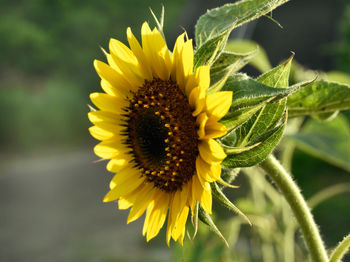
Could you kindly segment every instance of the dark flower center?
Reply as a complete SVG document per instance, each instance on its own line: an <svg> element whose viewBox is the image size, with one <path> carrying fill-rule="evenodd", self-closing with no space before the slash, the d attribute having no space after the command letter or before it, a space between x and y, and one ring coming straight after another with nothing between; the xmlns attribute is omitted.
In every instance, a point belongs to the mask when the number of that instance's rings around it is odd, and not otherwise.
<svg viewBox="0 0 350 262"><path fill-rule="evenodd" d="M130 103L127 109L127 128L124 134L126 138L125 142L129 147L135 165L147 179L150 182L156 187L168 192L172 192L181 188L183 184L187 183L195 173L195 164L198 153L198 138L195 118L192 115L192 111L189 105L188 100L176 83L170 80L166 81L158 79L154 79L151 81L146 81L130 99Z"/></svg>

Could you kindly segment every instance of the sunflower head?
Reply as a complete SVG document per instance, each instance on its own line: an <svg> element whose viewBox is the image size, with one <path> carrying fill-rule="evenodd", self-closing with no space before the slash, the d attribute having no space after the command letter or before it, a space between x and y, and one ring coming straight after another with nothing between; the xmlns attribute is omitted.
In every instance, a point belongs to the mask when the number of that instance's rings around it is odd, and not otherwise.
<svg viewBox="0 0 350 262"><path fill-rule="evenodd" d="M89 119L94 124L89 130L92 136L101 141L94 149L97 156L108 160L107 169L115 174L110 184L110 190L104 198L105 202L118 200L119 209L131 208L128 219L128 223L137 219L146 211L143 233L148 241L157 235L168 216L166 239L169 245L171 237L182 244L185 234L185 227L189 211L194 212L197 201L209 215L212 209L211 182L221 181L221 162L226 156L221 146L215 139L226 134L226 127L218 122L227 112L232 102L232 92L218 92L207 95L210 82L210 66L200 66L193 72L193 49L192 40L187 39L185 32L177 38L173 51L170 52L162 35L155 27L152 31L146 21L141 28L142 46L137 40L129 27L127 31L128 47L116 39L111 39L109 45L109 53L105 52L108 64L95 60L94 66L101 79L101 86L104 93L91 93L91 100L98 110L89 113Z"/></svg>

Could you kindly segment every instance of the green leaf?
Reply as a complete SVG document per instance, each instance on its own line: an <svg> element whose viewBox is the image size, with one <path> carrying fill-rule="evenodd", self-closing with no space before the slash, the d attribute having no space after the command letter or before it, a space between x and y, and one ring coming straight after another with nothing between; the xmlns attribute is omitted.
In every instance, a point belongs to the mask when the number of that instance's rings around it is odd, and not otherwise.
<svg viewBox="0 0 350 262"><path fill-rule="evenodd" d="M231 4L227 4L223 6L207 11L207 13L201 16L197 22L195 29L195 38L197 47L201 46L210 39L222 34L223 33L230 33L232 29L266 14L270 12L276 8L280 5L288 1L289 0L244 0Z"/></svg>
<svg viewBox="0 0 350 262"><path fill-rule="evenodd" d="M328 122L321 122L311 119L304 125L300 132L292 135L286 136L294 141L299 149L305 152L321 159L331 164L344 169L350 172L350 125L346 118L340 115L333 120Z"/></svg>
<svg viewBox="0 0 350 262"><path fill-rule="evenodd" d="M228 167L232 168L239 167L248 167L253 166L264 160L272 151L278 144L283 135L286 124L286 121L284 123L265 133L264 135L257 139L262 143L255 147L250 150L238 154L228 155L222 163L222 167Z"/></svg>
<svg viewBox="0 0 350 262"><path fill-rule="evenodd" d="M227 247L229 247L228 243L222 234L218 229L212 219L210 215L204 211L202 207L199 207L199 219L204 223L210 227L210 229L214 231L224 242Z"/></svg>
<svg viewBox="0 0 350 262"><path fill-rule="evenodd" d="M339 110L345 110L350 108L350 86L345 84L341 84L333 82L329 82L321 80L309 84L292 95L288 97L288 101L287 103L290 117L323 113L332 112Z"/></svg>
<svg viewBox="0 0 350 262"><path fill-rule="evenodd" d="M253 41L247 40L229 40L226 45L225 50L225 51L229 51L241 53L248 53L257 50L257 54L249 61L249 63L261 72L265 72L271 69L272 67L265 51L259 44Z"/></svg>

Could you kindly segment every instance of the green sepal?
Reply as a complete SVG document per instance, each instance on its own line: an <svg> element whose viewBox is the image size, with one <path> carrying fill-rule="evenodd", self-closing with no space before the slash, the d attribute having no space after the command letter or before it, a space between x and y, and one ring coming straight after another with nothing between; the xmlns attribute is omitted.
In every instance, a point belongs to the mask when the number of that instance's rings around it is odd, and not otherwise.
<svg viewBox="0 0 350 262"><path fill-rule="evenodd" d="M223 72L225 73L224 75L220 75L220 79L219 79L211 86L207 92L207 94L209 94L217 92L221 90L225 84L229 76L233 73L236 68L236 65L240 63L240 59L233 64L227 68L228 69Z"/></svg>
<svg viewBox="0 0 350 262"><path fill-rule="evenodd" d="M239 86L243 81L232 87L235 91L234 96L237 104L233 103L229 112L221 122L233 130L220 140L225 152L229 156L223 161L223 166L232 167L247 167L257 164L266 158L278 144L283 134L286 124L287 117L286 110L286 97L300 88L307 83L300 83L288 88L289 80L289 76L293 55L281 64L263 74L255 80L247 78L251 86L247 88L247 86L240 88ZM240 98L252 101L251 97L255 95L259 104L250 104L249 107L239 108ZM247 106L247 102L242 104ZM234 118L235 113L238 117ZM259 95L255 94L260 91Z"/></svg>
<svg viewBox="0 0 350 262"><path fill-rule="evenodd" d="M211 183L211 187L213 196L224 206L231 210L232 211L238 214L244 219L252 226L252 224L248 217L228 199L217 184L217 183L213 182L215 183Z"/></svg>
<svg viewBox="0 0 350 262"><path fill-rule="evenodd" d="M245 147L250 141L254 140L261 135L272 128L274 128L281 120L283 116L286 106L286 98L274 103L268 103L262 107L260 111L250 118L248 122L246 123L236 132L240 134L238 138L237 145L239 147L243 146ZM291 57L281 64L258 77L257 81L261 83L269 86L275 88L287 88L289 83L289 75L291 64L294 54Z"/></svg>
<svg viewBox="0 0 350 262"><path fill-rule="evenodd" d="M208 213L205 212L203 208L199 206L199 210L198 214L199 219L218 235L223 241L228 248L229 246L229 244L228 243L213 221L211 217Z"/></svg>
<svg viewBox="0 0 350 262"><path fill-rule="evenodd" d="M238 73L233 75L228 78L222 90L225 91L233 91L233 96L234 98L230 108L229 113L240 108L252 107L260 104L272 98L271 102L277 102L282 99L296 92L300 89L309 84L311 81L302 82L294 85L287 88L276 88L265 85L261 83L256 80L249 77L245 74Z"/></svg>
<svg viewBox="0 0 350 262"><path fill-rule="evenodd" d="M228 132L235 129L243 124L247 121L258 111L272 99L264 101L263 102L253 107L244 108L240 108L227 114L226 114L224 118L220 120L221 123L225 125Z"/></svg>
<svg viewBox="0 0 350 262"><path fill-rule="evenodd" d="M236 72L246 65L250 60L254 58L257 53L258 49L253 50L253 51L245 53L241 53L225 51L222 52L210 69L210 80L211 86L213 86L224 78L235 72Z"/></svg>
<svg viewBox="0 0 350 262"><path fill-rule="evenodd" d="M257 146L261 144L261 142L256 142L258 143L249 146L241 147L236 147L228 146L223 144L221 145L227 155L236 154L238 154L252 149Z"/></svg>
<svg viewBox="0 0 350 262"><path fill-rule="evenodd" d="M287 116L283 122L283 123L272 129L271 129L259 137L257 137L255 141L253 141L247 145L254 144L260 142L260 144L249 150L241 153L236 154L228 155L222 163L222 167L228 167L232 168L241 167L248 167L253 166L259 163L265 159L273 150L278 144L283 135L285 129Z"/></svg>
<svg viewBox="0 0 350 262"><path fill-rule="evenodd" d="M198 45L194 55L194 69L202 65L207 65L211 66L220 55L226 44L228 36L228 32L225 32L221 34L216 36L217 37L212 38L206 42L198 48Z"/></svg>
<svg viewBox="0 0 350 262"><path fill-rule="evenodd" d="M221 178L228 183L231 184L235 179L238 175L240 171L240 168L234 168L236 169L230 168L223 168L222 166L222 169Z"/></svg>
<svg viewBox="0 0 350 262"><path fill-rule="evenodd" d="M271 69L258 77L257 80L258 81L263 84L267 85L271 87L282 88L284 88L288 87L289 83L289 76L291 68L293 57L294 59L294 52L286 61L276 67Z"/></svg>
<svg viewBox="0 0 350 262"><path fill-rule="evenodd" d="M198 224L199 208L199 203L197 200L194 211L192 214L191 219L192 224L194 228L194 232L192 238L193 239L195 238L198 231Z"/></svg>

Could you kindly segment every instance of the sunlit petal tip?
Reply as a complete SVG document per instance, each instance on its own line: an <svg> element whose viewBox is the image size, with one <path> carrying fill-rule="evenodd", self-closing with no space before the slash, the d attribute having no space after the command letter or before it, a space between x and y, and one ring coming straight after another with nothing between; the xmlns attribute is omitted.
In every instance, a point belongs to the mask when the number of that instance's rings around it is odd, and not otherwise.
<svg viewBox="0 0 350 262"><path fill-rule="evenodd" d="M151 33L151 30L149 26L148 22L145 22L142 24L141 31L142 36L143 34L147 34Z"/></svg>
<svg viewBox="0 0 350 262"><path fill-rule="evenodd" d="M185 33L183 33L177 37L174 47L174 51L175 51L175 47L177 47L178 50L181 50L183 45L185 41Z"/></svg>
<svg viewBox="0 0 350 262"><path fill-rule="evenodd" d="M103 200L104 203L113 201L117 200L119 196L116 196L116 192L114 190L110 190L105 196Z"/></svg>
<svg viewBox="0 0 350 262"><path fill-rule="evenodd" d="M118 209L123 210L125 210L129 208L134 204L132 203L126 199L122 198L121 197L118 201Z"/></svg>

